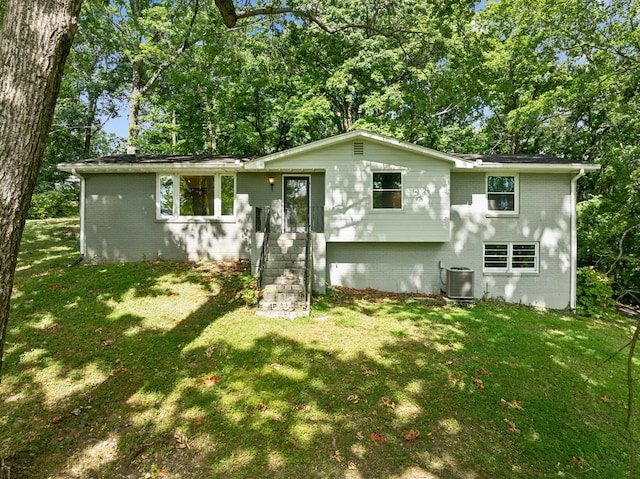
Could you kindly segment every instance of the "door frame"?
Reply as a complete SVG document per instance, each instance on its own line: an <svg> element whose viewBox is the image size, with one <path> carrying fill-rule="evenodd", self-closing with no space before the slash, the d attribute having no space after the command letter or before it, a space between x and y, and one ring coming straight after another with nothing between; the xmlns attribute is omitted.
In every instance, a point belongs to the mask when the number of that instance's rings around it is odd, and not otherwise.
<svg viewBox="0 0 640 479"><path fill-rule="evenodd" d="M287 226L286 211L286 183L287 178L298 178L307 180L307 231L310 227L311 216L311 175L302 173L303 174L283 174L282 177L282 221L282 232L284 233Z"/></svg>

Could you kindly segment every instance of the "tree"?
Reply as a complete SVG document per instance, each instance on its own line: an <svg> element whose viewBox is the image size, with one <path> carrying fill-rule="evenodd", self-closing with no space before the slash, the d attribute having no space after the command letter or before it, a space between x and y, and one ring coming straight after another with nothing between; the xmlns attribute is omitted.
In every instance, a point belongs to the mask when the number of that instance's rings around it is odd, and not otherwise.
<svg viewBox="0 0 640 479"><path fill-rule="evenodd" d="M0 217L0 368L4 348L13 280L19 248L27 212L46 144L66 59L72 44L82 0L8 0L5 5L0 42L0 209L2 213Z"/></svg>

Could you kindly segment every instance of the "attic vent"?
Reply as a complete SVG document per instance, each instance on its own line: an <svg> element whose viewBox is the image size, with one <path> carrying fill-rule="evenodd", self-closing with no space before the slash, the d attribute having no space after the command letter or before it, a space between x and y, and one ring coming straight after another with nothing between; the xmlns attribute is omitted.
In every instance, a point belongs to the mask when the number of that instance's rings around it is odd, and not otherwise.
<svg viewBox="0 0 640 479"><path fill-rule="evenodd" d="M354 148L354 155L355 155L359 156L364 155L364 143L362 142L354 142L353 146Z"/></svg>

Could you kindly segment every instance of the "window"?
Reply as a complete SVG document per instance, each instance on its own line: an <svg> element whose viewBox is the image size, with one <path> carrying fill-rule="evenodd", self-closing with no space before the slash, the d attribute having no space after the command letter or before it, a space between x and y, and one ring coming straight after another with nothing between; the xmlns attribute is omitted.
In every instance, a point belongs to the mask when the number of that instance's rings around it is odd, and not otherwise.
<svg viewBox="0 0 640 479"><path fill-rule="evenodd" d="M402 209L402 173L398 172L373 172L373 188L372 203L374 209Z"/></svg>
<svg viewBox="0 0 640 479"><path fill-rule="evenodd" d="M518 213L518 196L517 192L518 182L518 177L514 175L487 175L487 193L488 211L499 214L510 213Z"/></svg>
<svg viewBox="0 0 640 479"><path fill-rule="evenodd" d="M235 192L235 177L230 175L224 175L220 177L221 179L221 216L234 216Z"/></svg>
<svg viewBox="0 0 640 479"><path fill-rule="evenodd" d="M230 217L234 215L235 195L235 177L231 175L158 175L158 216L162 218L183 217Z"/></svg>
<svg viewBox="0 0 640 479"><path fill-rule="evenodd" d="M179 216L215 216L215 185L215 177L211 176L179 176L180 186Z"/></svg>
<svg viewBox="0 0 640 479"><path fill-rule="evenodd" d="M538 249L538 243L508 243L484 243L483 271L487 272L538 272L539 256Z"/></svg>

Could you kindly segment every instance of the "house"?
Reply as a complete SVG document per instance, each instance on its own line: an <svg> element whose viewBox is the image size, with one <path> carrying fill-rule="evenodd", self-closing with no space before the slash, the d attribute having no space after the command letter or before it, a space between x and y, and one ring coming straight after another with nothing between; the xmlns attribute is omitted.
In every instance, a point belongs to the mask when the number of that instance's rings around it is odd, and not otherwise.
<svg viewBox="0 0 640 479"><path fill-rule="evenodd" d="M226 156L122 155L58 165L81 179L81 254L90 262L118 262L157 259L178 260L251 258L255 273L262 279L265 309L279 309L277 302L290 304L281 309L295 309L298 296L311 289L322 294L329 285L403 292L437 293L455 288L449 295L495 298L552 308L575 308L576 286L576 185L579 178L600 166L544 156L448 154L364 131L354 131L259 158Z"/></svg>

